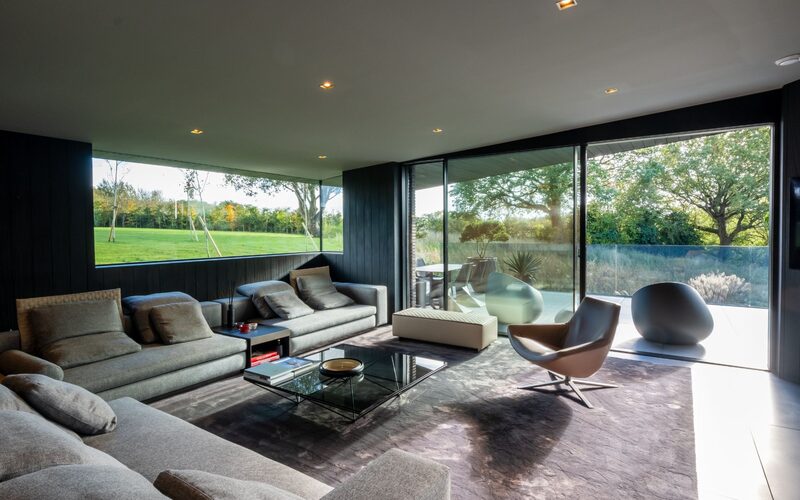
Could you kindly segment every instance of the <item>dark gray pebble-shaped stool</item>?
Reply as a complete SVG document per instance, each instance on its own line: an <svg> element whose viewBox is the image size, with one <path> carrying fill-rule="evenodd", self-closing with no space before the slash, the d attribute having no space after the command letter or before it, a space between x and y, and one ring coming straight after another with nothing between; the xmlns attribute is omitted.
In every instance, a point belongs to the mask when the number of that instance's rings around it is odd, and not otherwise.
<svg viewBox="0 0 800 500"><path fill-rule="evenodd" d="M643 287L633 294L631 305L633 320L637 330L646 339L653 342L682 345L694 345L707 338L713 332L714 322L709 309L702 297L694 288L686 284L677 282L662 282Z"/></svg>

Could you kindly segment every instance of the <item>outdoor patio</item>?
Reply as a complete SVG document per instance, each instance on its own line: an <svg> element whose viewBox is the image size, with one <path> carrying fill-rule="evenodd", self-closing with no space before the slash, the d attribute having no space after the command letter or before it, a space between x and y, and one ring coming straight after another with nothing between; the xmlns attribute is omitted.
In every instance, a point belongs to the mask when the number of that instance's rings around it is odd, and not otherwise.
<svg viewBox="0 0 800 500"><path fill-rule="evenodd" d="M643 339L635 329L631 312L631 299L627 297L591 295L598 298L620 304L622 308L613 349L617 351L653 355L718 364L766 370L768 366L768 320L767 309L712 305L708 306L714 319L715 327L712 335L700 344L693 346L679 346L654 343ZM559 312L571 308L573 297L572 293L543 291L544 311L535 323L552 323ZM485 308L472 308L469 312L487 312ZM504 333L506 325L500 325L500 330ZM483 295L475 295L479 299L483 299Z"/></svg>

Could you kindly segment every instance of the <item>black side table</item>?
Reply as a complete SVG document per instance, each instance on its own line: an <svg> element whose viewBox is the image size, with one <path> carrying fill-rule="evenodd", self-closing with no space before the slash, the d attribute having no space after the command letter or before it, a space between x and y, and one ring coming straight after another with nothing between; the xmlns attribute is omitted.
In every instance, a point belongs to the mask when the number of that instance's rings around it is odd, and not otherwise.
<svg viewBox="0 0 800 500"><path fill-rule="evenodd" d="M215 333L227 336L243 339L247 341L247 360L246 365L249 369L251 365L251 359L254 354L254 347L259 346L262 351L273 350L277 350L279 357L289 356L289 344L290 330L283 328L266 326L260 325L257 329L248 333L242 333L236 328L217 327L212 329Z"/></svg>

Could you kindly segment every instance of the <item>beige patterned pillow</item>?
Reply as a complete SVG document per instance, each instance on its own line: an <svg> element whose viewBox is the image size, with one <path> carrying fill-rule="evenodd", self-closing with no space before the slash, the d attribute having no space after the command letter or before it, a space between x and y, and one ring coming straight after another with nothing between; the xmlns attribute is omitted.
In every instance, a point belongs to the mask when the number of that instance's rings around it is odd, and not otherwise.
<svg viewBox="0 0 800 500"><path fill-rule="evenodd" d="M36 348L36 343L30 317L30 311L40 306L97 300L108 299L115 299L119 307L120 315L122 315L121 297L121 291L118 287L117 289L104 290L62 295L21 299L16 300L17 317L18 327L20 334L20 342L21 350L34 355Z"/></svg>

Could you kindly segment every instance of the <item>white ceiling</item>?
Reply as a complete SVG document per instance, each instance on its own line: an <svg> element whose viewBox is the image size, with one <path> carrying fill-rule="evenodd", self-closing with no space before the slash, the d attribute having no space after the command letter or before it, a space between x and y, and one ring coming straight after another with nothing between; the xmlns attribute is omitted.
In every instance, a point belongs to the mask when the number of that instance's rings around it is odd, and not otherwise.
<svg viewBox="0 0 800 500"><path fill-rule="evenodd" d="M0 128L91 142L96 150L314 178L328 178L343 170L390 161L405 160L506 141L777 88L800 78L800 64L779 69L772 61L800 50L800 0L579 0L578 7L559 13L553 0L282 0L0 1ZM326 93L317 86L324 79L334 80L336 88ZM606 97L604 87L619 87L620 93ZM196 126L207 132L199 137L187 133ZM446 130L439 136L430 131L436 126Z"/></svg>

